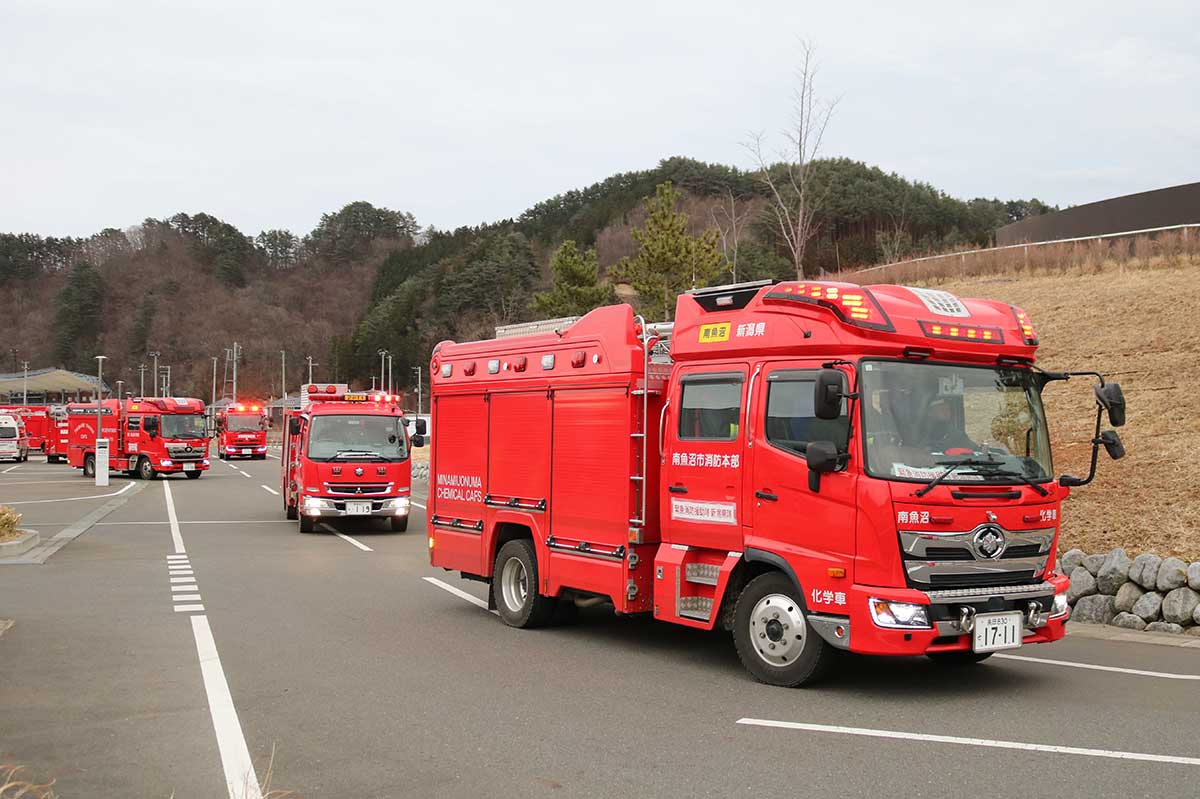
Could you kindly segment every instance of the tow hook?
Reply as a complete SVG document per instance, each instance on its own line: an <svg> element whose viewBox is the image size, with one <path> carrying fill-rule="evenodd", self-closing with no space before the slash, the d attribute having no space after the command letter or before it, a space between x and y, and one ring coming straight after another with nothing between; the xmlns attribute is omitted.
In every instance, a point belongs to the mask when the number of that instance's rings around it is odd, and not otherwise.
<svg viewBox="0 0 1200 799"><path fill-rule="evenodd" d="M1028 627L1032 629L1039 627L1045 622L1045 615L1039 602L1034 601L1030 601L1027 605L1026 619Z"/></svg>
<svg viewBox="0 0 1200 799"><path fill-rule="evenodd" d="M959 615L957 625L962 632L968 634L972 632L974 628L976 611L973 607L967 606L962 606L959 610Z"/></svg>

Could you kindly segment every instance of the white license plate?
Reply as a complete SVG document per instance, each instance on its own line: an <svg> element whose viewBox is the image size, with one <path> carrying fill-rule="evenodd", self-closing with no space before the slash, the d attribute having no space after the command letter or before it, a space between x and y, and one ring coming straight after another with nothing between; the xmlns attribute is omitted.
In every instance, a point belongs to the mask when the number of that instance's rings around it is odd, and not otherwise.
<svg viewBox="0 0 1200 799"><path fill-rule="evenodd" d="M372 507L370 502L362 502L348 501L346 504L346 513L349 515L368 515L371 513Z"/></svg>
<svg viewBox="0 0 1200 799"><path fill-rule="evenodd" d="M195 471L197 467L195 463L183 463L183 471Z"/></svg>
<svg viewBox="0 0 1200 799"><path fill-rule="evenodd" d="M982 653L1017 648L1022 645L1023 631L1023 614L1019 612L1010 612L1006 613L976 614L973 637L973 652Z"/></svg>

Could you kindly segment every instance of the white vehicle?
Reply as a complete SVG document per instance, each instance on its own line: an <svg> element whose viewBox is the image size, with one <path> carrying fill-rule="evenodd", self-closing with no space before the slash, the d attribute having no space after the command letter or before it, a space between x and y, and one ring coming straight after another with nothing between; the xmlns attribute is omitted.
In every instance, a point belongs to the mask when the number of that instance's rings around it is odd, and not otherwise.
<svg viewBox="0 0 1200 799"><path fill-rule="evenodd" d="M11 459L17 462L28 461L29 439L23 421L17 417L9 415L0 415L0 459Z"/></svg>

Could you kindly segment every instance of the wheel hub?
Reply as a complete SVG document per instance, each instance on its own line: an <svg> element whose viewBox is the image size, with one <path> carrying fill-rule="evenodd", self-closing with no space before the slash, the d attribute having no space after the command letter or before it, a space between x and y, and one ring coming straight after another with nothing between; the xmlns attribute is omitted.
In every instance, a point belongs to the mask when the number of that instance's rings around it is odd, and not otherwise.
<svg viewBox="0 0 1200 799"><path fill-rule="evenodd" d="M502 598L508 608L513 611L519 611L525 604L528 594L528 579L524 564L516 557L509 559L503 566L500 579Z"/></svg>
<svg viewBox="0 0 1200 799"><path fill-rule="evenodd" d="M750 617L750 638L759 657L769 665L779 667L790 665L803 651L807 638L807 625L802 610L794 599L782 594L770 594L756 603Z"/></svg>

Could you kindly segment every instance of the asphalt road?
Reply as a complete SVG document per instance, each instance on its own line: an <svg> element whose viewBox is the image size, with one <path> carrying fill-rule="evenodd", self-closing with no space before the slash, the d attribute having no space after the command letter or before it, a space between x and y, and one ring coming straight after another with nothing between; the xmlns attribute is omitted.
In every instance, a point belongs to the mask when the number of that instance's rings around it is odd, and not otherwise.
<svg viewBox="0 0 1200 799"><path fill-rule="evenodd" d="M277 460L214 464L202 479L139 482L121 506L40 566L0 566L0 615L17 623L0 637L0 763L22 763L33 777L54 778L60 797L223 797L239 763L252 760L257 774L234 791L252 797L261 782L303 797L772 796L1195 796L1200 779L1200 650L1072 638L1016 654L1075 665L998 658L964 671L915 660L846 659L833 678L813 689L789 690L756 685L742 670L727 637L589 610L571 623L536 631L515 631L462 595L482 600L485 588L427 566L423 509L415 507L408 534L351 526L307 536L282 519ZM87 498L122 489L125 479L96 490L69 468L35 461L15 470L0 465L0 502L21 502L27 525L51 536L110 499Z"/></svg>

